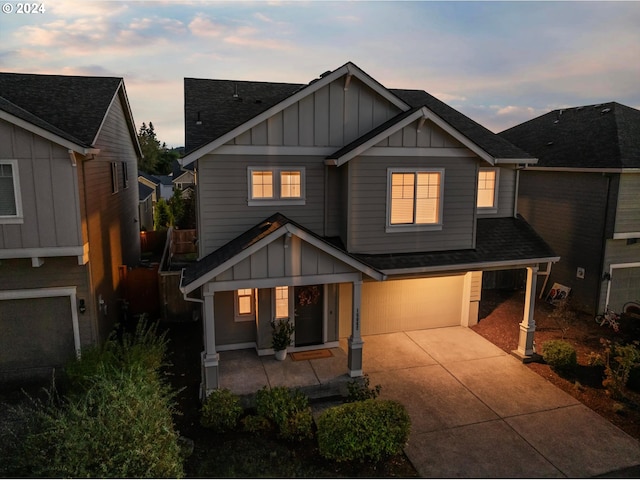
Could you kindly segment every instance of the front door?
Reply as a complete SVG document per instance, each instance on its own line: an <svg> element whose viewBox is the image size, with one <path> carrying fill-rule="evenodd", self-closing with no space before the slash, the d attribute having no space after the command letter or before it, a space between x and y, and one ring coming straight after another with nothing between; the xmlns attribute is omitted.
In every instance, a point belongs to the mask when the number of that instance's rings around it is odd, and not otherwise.
<svg viewBox="0 0 640 480"><path fill-rule="evenodd" d="M323 285L313 285L311 286L294 287L294 291L295 297L294 301L295 309L295 343L296 347L323 344Z"/></svg>

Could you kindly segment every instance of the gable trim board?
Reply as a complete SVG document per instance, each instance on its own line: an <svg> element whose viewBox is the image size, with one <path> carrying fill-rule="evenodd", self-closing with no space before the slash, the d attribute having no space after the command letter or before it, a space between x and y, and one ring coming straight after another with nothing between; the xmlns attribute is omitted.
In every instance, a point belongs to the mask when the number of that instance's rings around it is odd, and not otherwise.
<svg viewBox="0 0 640 480"><path fill-rule="evenodd" d="M242 261L272 243L277 239L286 235L288 240L293 235L342 262L374 279L381 280L385 278L384 274L364 263L355 257L341 250L280 214L275 214L209 255L198 261L196 268L203 266L205 271L190 273L186 277L183 269L180 289L185 295L204 285ZM245 236L249 236L247 245L243 245ZM319 275L315 280L321 280Z"/></svg>
<svg viewBox="0 0 640 480"><path fill-rule="evenodd" d="M71 310L71 317L73 329L74 341L76 356L80 358L81 348L77 308L76 287L57 287L37 289L11 290L0 291L0 301L7 300L17 300L62 297L69 297Z"/></svg>
<svg viewBox="0 0 640 480"><path fill-rule="evenodd" d="M181 159L181 163L183 167L214 151L231 140L304 98L343 76L349 77L353 75L391 103L403 111L407 111L411 108L403 101L380 84L352 63L347 63L341 67L304 86L290 96L263 112L212 141L198 148ZM346 85L345 90L349 87Z"/></svg>
<svg viewBox="0 0 640 480"><path fill-rule="evenodd" d="M78 256L78 265L83 265L89 262L89 244L87 243L82 246L58 247L31 248L9 249L0 249L0 259L50 257L59 257Z"/></svg>

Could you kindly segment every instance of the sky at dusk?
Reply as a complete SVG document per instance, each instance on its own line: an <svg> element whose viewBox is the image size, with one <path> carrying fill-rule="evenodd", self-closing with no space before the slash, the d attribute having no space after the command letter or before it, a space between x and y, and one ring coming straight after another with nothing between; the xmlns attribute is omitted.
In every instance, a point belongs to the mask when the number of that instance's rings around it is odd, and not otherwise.
<svg viewBox="0 0 640 480"><path fill-rule="evenodd" d="M415 1L405 2L369 1L231 1L43 0L35 13L17 13L20 2L0 0L0 71L9 72L123 77L136 124L153 122L159 139L171 147L184 145L183 77L299 83L307 83L328 70L334 70L350 60L387 88L424 89L496 133L553 109L614 101L640 109L640 2L456 2Z"/></svg>

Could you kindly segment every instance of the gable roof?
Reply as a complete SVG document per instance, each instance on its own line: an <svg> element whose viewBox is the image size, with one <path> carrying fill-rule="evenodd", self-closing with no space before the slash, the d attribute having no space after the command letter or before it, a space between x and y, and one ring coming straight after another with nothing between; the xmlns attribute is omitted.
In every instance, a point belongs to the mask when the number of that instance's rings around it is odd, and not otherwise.
<svg viewBox="0 0 640 480"><path fill-rule="evenodd" d="M289 232L305 240L324 251L338 258L349 265L378 280L382 280L385 276L378 271L329 241L296 223L280 213L276 213L253 227L197 262L183 271L180 288L183 292L188 293L198 288L252 253L252 248L260 248L283 235Z"/></svg>
<svg viewBox="0 0 640 480"><path fill-rule="evenodd" d="M601 169L640 168L640 111L615 102L555 110L548 113L501 132L499 135L539 158L538 167L573 168Z"/></svg>
<svg viewBox="0 0 640 480"><path fill-rule="evenodd" d="M145 200L154 193L154 189L144 184L139 181L138 183L139 195L139 201L141 201Z"/></svg>
<svg viewBox="0 0 640 480"><path fill-rule="evenodd" d="M536 263L556 262L560 259L549 246L522 217L482 218L477 220L476 249L434 252L367 255L355 255L362 261L387 274L440 272L476 269L495 269L530 265Z"/></svg>
<svg viewBox="0 0 640 480"><path fill-rule="evenodd" d="M12 73L0 73L0 110L83 147L90 147L94 145L110 107L117 95L120 95L128 124L137 153L141 153L122 78L50 75Z"/></svg>
<svg viewBox="0 0 640 480"><path fill-rule="evenodd" d="M326 72L307 85L223 80L185 79L185 139L187 155L183 159L183 164L187 165L290 105L337 79L346 76L345 86L353 75L399 108L401 113L389 121L364 135L332 155L328 159L335 159L366 145L376 136L395 126L420 107L426 107L431 114L431 119L438 118L437 123L448 131L455 130L467 139L465 143L485 159L518 161L535 164L535 158L509 143L454 109L421 90L402 90L386 88L352 63L348 62L336 70Z"/></svg>

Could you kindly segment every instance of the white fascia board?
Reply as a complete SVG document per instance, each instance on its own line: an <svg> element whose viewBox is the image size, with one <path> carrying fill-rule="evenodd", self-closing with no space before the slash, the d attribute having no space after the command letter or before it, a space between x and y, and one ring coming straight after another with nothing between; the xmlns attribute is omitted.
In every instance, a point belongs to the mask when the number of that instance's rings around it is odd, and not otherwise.
<svg viewBox="0 0 640 480"><path fill-rule="evenodd" d="M85 257L85 250L88 250L88 244L83 246L57 247L32 248L16 249L0 249L0 259L23 258L46 257L61 257L76 256Z"/></svg>
<svg viewBox="0 0 640 480"><path fill-rule="evenodd" d="M113 105L117 98L121 98L124 113L131 137L132 142L137 153L141 158L143 157L141 147L139 143L136 128L131 109L126 93L123 79L120 79L120 82L113 95L108 107L104 113L101 123L91 144L95 145L102 131L102 129L106 121L108 115Z"/></svg>
<svg viewBox="0 0 640 480"><path fill-rule="evenodd" d="M181 159L181 165L185 166L195 161L225 144L234 138L240 135L276 114L341 77L345 75L354 75L360 80L379 94L402 110L407 111L410 107L380 84L375 81L352 63L348 63L327 75L304 87L300 90L267 110L227 133L187 155Z"/></svg>
<svg viewBox="0 0 640 480"><path fill-rule="evenodd" d="M423 116L423 112L420 110L417 111L391 126L357 147L351 150L344 155L336 159L337 163L337 166L341 166L353 158L362 154L370 148L377 144L381 141Z"/></svg>
<svg viewBox="0 0 640 480"><path fill-rule="evenodd" d="M485 262L427 267L423 267L400 269L394 269L382 270L387 276L395 275L429 273L436 273L440 272L445 273L497 269L522 268L526 266L544 263L557 263L560 259L559 255L556 257L534 259L528 259L509 261Z"/></svg>
<svg viewBox="0 0 640 480"><path fill-rule="evenodd" d="M386 277L383 273L367 265L336 248L324 241L320 240L295 226L287 223L286 228L291 234L295 235L301 239L335 258L376 280L383 281Z"/></svg>
<svg viewBox="0 0 640 480"><path fill-rule="evenodd" d="M278 238L286 234L287 230L283 226L273 232L224 262L189 284L184 286L180 286L180 291L185 294L187 294L207 283L217 276L231 268L235 265L274 241Z"/></svg>
<svg viewBox="0 0 640 480"><path fill-rule="evenodd" d="M635 239L640 238L640 232L621 232L619 233L614 233L613 238L615 240Z"/></svg>
<svg viewBox="0 0 640 480"><path fill-rule="evenodd" d="M495 165L496 159L457 130L451 126L428 108L423 106L421 110L426 119L430 120L446 132L468 148L478 155L478 156L492 165Z"/></svg>
<svg viewBox="0 0 640 480"><path fill-rule="evenodd" d="M67 149L83 155L94 154L99 152L99 149L87 148L65 139L51 132L22 119L12 115L0 109L0 119L4 120L37 135L64 147Z"/></svg>
<svg viewBox="0 0 640 480"><path fill-rule="evenodd" d="M573 167L556 167L534 166L526 166L525 169L535 171L563 172L574 173L640 173L640 169L607 168L595 168Z"/></svg>
<svg viewBox="0 0 640 480"><path fill-rule="evenodd" d="M496 162L496 159L470 140L464 135L452 127L429 109L423 106L419 110L391 126L376 136L337 159L337 165L340 166L357 156L362 154L370 148L376 145L382 140L408 125L419 118L423 118L431 121L458 141L478 156L493 166Z"/></svg>
<svg viewBox="0 0 640 480"><path fill-rule="evenodd" d="M508 164L513 164L524 165L526 168L529 165L537 164L539 158L521 158L523 159L515 158L495 158L495 165Z"/></svg>

